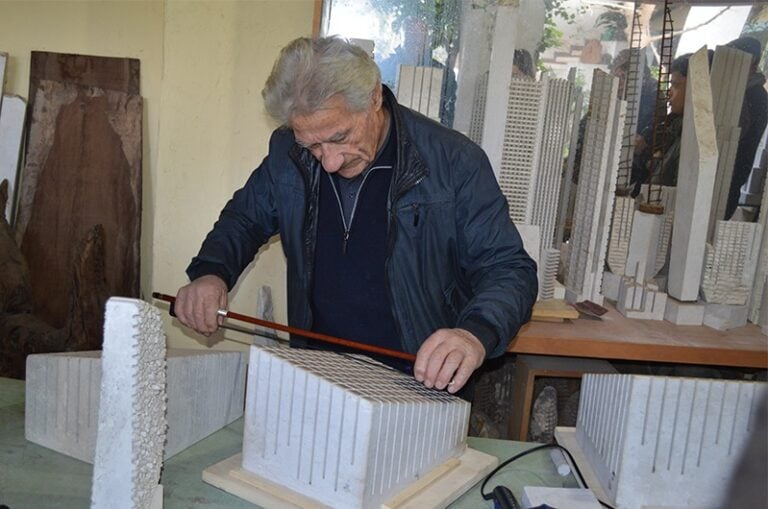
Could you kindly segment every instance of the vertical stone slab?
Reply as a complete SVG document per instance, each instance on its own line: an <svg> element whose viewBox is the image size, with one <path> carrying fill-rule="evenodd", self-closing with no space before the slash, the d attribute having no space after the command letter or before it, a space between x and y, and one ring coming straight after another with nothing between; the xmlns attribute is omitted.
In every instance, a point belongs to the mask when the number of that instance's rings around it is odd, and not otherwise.
<svg viewBox="0 0 768 509"><path fill-rule="evenodd" d="M545 112L539 123L544 126L540 145L536 149L540 151L539 163L535 173L535 187L532 208L532 223L541 226L541 249L549 249L556 245L554 241L565 148L569 133L568 128L570 118L573 86L569 81L560 79L548 79L545 89Z"/></svg>
<svg viewBox="0 0 768 509"><path fill-rule="evenodd" d="M697 301L704 260L704 252L718 156L715 127L713 122L712 101L707 51L705 46L690 57L686 94L686 102L679 165L674 224L672 234L668 288L669 295L681 301Z"/></svg>
<svg viewBox="0 0 768 509"><path fill-rule="evenodd" d="M433 67L400 65L396 90L396 96L399 103L435 120L440 121L440 108L442 96L442 85L444 74L444 69Z"/></svg>
<svg viewBox="0 0 768 509"><path fill-rule="evenodd" d="M18 170L20 161L23 131L26 112L26 102L23 98L13 95L3 95L0 110L0 181L6 179L9 183L8 194L9 198L4 212L7 222L13 226L15 216L15 197L18 181Z"/></svg>
<svg viewBox="0 0 768 509"><path fill-rule="evenodd" d="M507 120L507 107L510 97L510 87L518 20L518 11L519 7L506 4L497 7L492 39L492 44L482 138L482 147L488 156L494 171L498 178L501 167L505 128Z"/></svg>
<svg viewBox="0 0 768 509"><path fill-rule="evenodd" d="M165 339L159 310L143 301L121 298L112 298L106 304L104 341L102 357L102 377L91 505L93 509L130 509L138 507L148 507L156 496L160 479L166 430L166 378Z"/></svg>
<svg viewBox="0 0 768 509"><path fill-rule="evenodd" d="M763 300L766 292L765 283L768 272L768 235L766 231L768 228L768 193L766 192L768 185L768 178L766 178L763 187L763 193L759 217L757 222L761 225L763 234L760 241L760 252L757 265L756 274L750 301L750 313L749 320L753 323L764 325L760 318ZM768 143L768 130L765 131L758 153L761 154L761 166L764 168L768 167L768 150L766 150L766 143Z"/></svg>
<svg viewBox="0 0 768 509"><path fill-rule="evenodd" d="M701 292L705 301L709 303L735 305L746 305L751 293L758 261L759 250L762 238L762 225L755 223L751 223L731 221L718 221L713 245L707 245L705 264Z"/></svg>
<svg viewBox="0 0 768 509"><path fill-rule="evenodd" d="M621 276L625 273L635 211L635 200L628 196L617 196L615 202L607 255L607 263L612 273L617 276Z"/></svg>
<svg viewBox="0 0 768 509"><path fill-rule="evenodd" d="M715 50L711 70L711 85L713 101L713 115L717 133L718 161L715 179L713 202L710 214L707 238L711 243L715 233L716 222L724 217L740 134L739 122L752 59L751 55L743 51L725 46L718 46Z"/></svg>
<svg viewBox="0 0 768 509"><path fill-rule="evenodd" d="M566 299L572 302L588 299L601 305L603 297L600 291L604 264L607 248L610 223L609 217L613 209L620 151L621 135L625 111L625 102L617 100L618 79L595 69L590 100L590 114L585 132L581 168L572 224L569 267L566 277Z"/></svg>
<svg viewBox="0 0 768 509"><path fill-rule="evenodd" d="M4 87L6 66L8 58L8 54L4 52L0 52L0 111L1 111L3 91Z"/></svg>
<svg viewBox="0 0 768 509"><path fill-rule="evenodd" d="M484 101L487 88L487 80L491 48L486 34L491 33L494 20L493 12L489 9L478 9L472 3L460 2L461 10L461 17L460 26L465 27L471 26L477 29L467 33L462 32L459 42L459 58L461 62L461 71L457 76L457 81L455 111L453 129L466 134L474 141L479 144L478 140L482 138L482 127L484 112L484 102L482 107L476 115L478 94L480 80L485 76L481 94ZM477 139L470 134L473 128L469 126L474 123L479 119L479 135Z"/></svg>
<svg viewBox="0 0 768 509"><path fill-rule="evenodd" d="M508 90L508 104L505 109L506 118L502 133L503 143L500 166L497 168L499 185L509 204L510 217L517 224L532 224L535 189L537 173L540 169L540 150L543 138L543 128L542 121L545 109L545 99L547 80L540 82L521 78L512 80ZM484 132L483 139L488 134Z"/></svg>
<svg viewBox="0 0 768 509"><path fill-rule="evenodd" d="M634 218L632 222L632 230L628 252L625 274L634 277L638 283L642 283L652 278L655 274L655 265L659 242L661 238L661 230L664 219L663 215L645 213L638 210L634 212Z"/></svg>

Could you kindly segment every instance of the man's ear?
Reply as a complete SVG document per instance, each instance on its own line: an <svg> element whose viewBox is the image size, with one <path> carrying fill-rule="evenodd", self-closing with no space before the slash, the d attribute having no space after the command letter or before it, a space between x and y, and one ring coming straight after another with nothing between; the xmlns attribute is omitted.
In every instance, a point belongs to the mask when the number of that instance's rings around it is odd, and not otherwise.
<svg viewBox="0 0 768 509"><path fill-rule="evenodd" d="M371 99L373 110L377 111L381 108L383 99L382 87L379 81L373 91L371 95Z"/></svg>

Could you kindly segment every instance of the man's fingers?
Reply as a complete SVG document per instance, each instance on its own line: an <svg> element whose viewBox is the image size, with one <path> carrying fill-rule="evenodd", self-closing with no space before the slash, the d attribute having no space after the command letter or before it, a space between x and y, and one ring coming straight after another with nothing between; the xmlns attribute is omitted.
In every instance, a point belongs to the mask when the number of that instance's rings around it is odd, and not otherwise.
<svg viewBox="0 0 768 509"><path fill-rule="evenodd" d="M454 379L454 375L464 359L464 353L457 350L451 350L445 357L439 370L436 376L434 385L436 389L442 390L449 386L449 383Z"/></svg>
<svg viewBox="0 0 768 509"><path fill-rule="evenodd" d="M460 329L441 329L432 334L424 343L417 354L417 359L414 365L414 377L428 388L434 388L442 390L447 388L449 392L454 393L461 389L467 382L473 372L481 365L485 355L485 349L478 339L466 330Z"/></svg>
<svg viewBox="0 0 768 509"><path fill-rule="evenodd" d="M440 345L440 341L437 332L428 338L422 345L417 353L416 360L414 364L414 376L417 381L421 382L425 381L428 365L435 349Z"/></svg>
<svg viewBox="0 0 768 509"><path fill-rule="evenodd" d="M223 280L215 276L204 276L181 288L177 294L175 305L176 316L182 324L191 328L198 332L207 336L219 329L220 320L218 310L227 308L227 287Z"/></svg>
<svg viewBox="0 0 768 509"><path fill-rule="evenodd" d="M469 358L465 358L453 376L447 387L449 393L453 394L462 389L469 379L475 368L472 367L472 363Z"/></svg>

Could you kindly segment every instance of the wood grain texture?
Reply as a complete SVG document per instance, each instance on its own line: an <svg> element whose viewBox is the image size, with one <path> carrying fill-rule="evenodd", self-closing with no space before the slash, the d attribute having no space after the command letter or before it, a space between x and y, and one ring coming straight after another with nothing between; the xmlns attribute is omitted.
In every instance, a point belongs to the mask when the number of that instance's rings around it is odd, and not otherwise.
<svg viewBox="0 0 768 509"><path fill-rule="evenodd" d="M759 327L751 324L726 331L719 331L705 326L678 326L666 321L644 320L625 318L611 306L606 304L609 310L601 320L580 319L563 323L530 322L524 326L507 348L509 353L583 357L619 360L635 360L649 362L670 362L674 363L756 368L768 369L768 337L762 334Z"/></svg>
<svg viewBox="0 0 768 509"><path fill-rule="evenodd" d="M26 164L22 181L16 227L17 240L30 268L32 293L35 314L55 328L64 327L69 309L67 298L78 245L95 225L102 225L104 233L105 271L109 296L139 297L139 253L141 197L142 100L140 96L97 88L40 79L33 108Z"/></svg>
<svg viewBox="0 0 768 509"><path fill-rule="evenodd" d="M91 56L86 55L33 51L31 53L29 98L33 99L41 80L49 80L86 86L98 87L102 89L121 92L132 95L140 95L140 63L138 59Z"/></svg>

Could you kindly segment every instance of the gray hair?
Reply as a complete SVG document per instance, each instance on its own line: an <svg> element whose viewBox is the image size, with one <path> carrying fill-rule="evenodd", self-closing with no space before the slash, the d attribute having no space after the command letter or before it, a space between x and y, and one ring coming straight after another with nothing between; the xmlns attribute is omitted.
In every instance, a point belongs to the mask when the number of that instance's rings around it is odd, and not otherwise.
<svg viewBox="0 0 768 509"><path fill-rule="evenodd" d="M309 115L319 111L331 97L338 95L345 99L347 107L352 111L364 111L370 107L373 92L380 86L380 71L370 55L364 50L338 37L298 38L283 48L262 91L266 109L272 118L282 125L289 126L292 118L298 115Z"/></svg>

